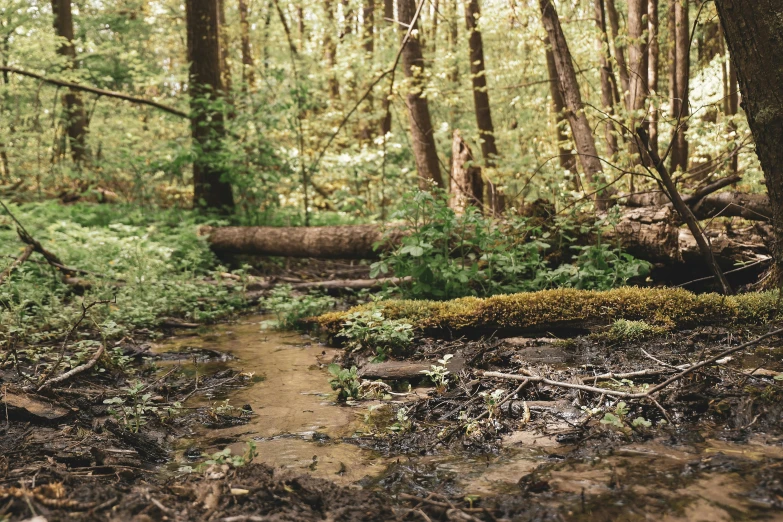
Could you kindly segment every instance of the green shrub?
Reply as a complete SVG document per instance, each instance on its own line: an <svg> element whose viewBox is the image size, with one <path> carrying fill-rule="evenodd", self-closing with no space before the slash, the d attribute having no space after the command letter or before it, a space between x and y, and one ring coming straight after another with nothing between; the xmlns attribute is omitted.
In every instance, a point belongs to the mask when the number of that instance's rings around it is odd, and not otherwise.
<svg viewBox="0 0 783 522"><path fill-rule="evenodd" d="M617 219L617 214L611 214L590 226L580 226L580 235L597 237L594 245L570 247L577 252L571 264L563 264L553 270L546 261L545 254L551 247L550 242L556 242L559 247L574 241L570 234L577 226L565 219L558 219L556 224L557 234L545 231L528 218L511 215L500 221L484 216L474 208L469 208L460 216L448 207L447 196L441 192L432 193L419 191L392 217L403 222L402 227L396 227L389 235L397 240L403 232L400 244L372 265L371 277L391 272L400 277L412 277L411 284L400 287L403 297L449 299L466 296L487 296L499 294L532 291L555 287L607 289L626 284L630 279L646 276L652 267L648 262L637 259L602 241L601 230Z"/></svg>
<svg viewBox="0 0 783 522"><path fill-rule="evenodd" d="M270 292L270 296L261 300L260 305L275 315L277 320L265 321L264 326L282 330L300 328L302 319L322 314L335 306L336 300L329 296L320 294L315 292L303 295L295 295L290 285L281 285L276 287Z"/></svg>
<svg viewBox="0 0 783 522"><path fill-rule="evenodd" d="M338 335L348 340L347 346L352 350L369 349L375 351L377 360L383 360L389 352L399 355L403 354L409 347L414 337L413 327L410 323L400 320L386 319L380 311L370 309L348 314Z"/></svg>

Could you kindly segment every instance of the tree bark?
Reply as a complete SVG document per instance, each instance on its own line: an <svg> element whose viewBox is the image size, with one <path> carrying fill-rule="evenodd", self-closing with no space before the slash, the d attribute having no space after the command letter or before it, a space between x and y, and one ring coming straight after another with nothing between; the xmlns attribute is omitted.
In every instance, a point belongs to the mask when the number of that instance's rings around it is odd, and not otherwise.
<svg viewBox="0 0 783 522"><path fill-rule="evenodd" d="M569 120L581 165L590 187L600 184L600 177L603 171L601 163L598 157L593 134L585 114L578 83L573 65L571 54L564 36L556 10L551 0L539 0L543 22L551 44L560 85L566 105ZM604 205L601 195L595 193L595 200L599 208Z"/></svg>
<svg viewBox="0 0 783 522"><path fill-rule="evenodd" d="M365 55L366 64L365 66L368 70L372 69L374 50L374 18L375 4L374 0L364 0L362 12L362 36L363 40L362 45ZM363 120L360 124L360 139L365 142L371 141L376 131L370 123L376 124L378 123L373 121L373 115L374 97L372 93L369 93L363 105Z"/></svg>
<svg viewBox="0 0 783 522"><path fill-rule="evenodd" d="M628 13L627 26L629 42L629 91L630 109L635 112L644 109L647 91L647 70L644 66L646 62L644 58L647 47L643 32L645 28L643 21L647 11L647 0L628 0ZM632 129L640 119L634 115Z"/></svg>
<svg viewBox="0 0 783 522"><path fill-rule="evenodd" d="M773 213L772 225L775 234L774 255L779 284L783 268L783 148L780 143L783 132L783 59L783 40L781 36L781 21L783 17L783 3L779 0L760 0L740 3L735 0L715 0L732 60L732 65L736 67L738 82L743 95L742 102L756 145L756 152L763 170Z"/></svg>
<svg viewBox="0 0 783 522"><path fill-rule="evenodd" d="M224 115L213 106L222 93L219 22L218 6L216 0L189 0L186 4L187 37L190 66L189 74L191 106L191 128L195 151L195 158L193 162L194 196L194 208L224 212L233 212L234 202L231 184L223 178L225 173L217 156L222 148L222 141L225 136Z"/></svg>
<svg viewBox="0 0 783 522"><path fill-rule="evenodd" d="M599 33L597 42L600 55L600 66L601 96L602 109L606 114L605 131L606 153L609 158L613 157L618 152L616 131L612 121L615 101L619 101L619 95L611 64L611 53L607 35L605 9L603 0L594 0L594 12ZM550 78L550 92L553 93L557 86L552 84L552 67L549 66ZM549 65L551 55L547 54L547 60ZM552 65L554 65L552 57Z"/></svg>
<svg viewBox="0 0 783 522"><path fill-rule="evenodd" d="M659 64L660 58L659 31L658 0L648 0L648 39L649 43L648 52L648 91L650 95L650 100L651 106L648 114L649 122L650 148L658 154L658 124L659 114L656 105L656 101L660 98L656 97L659 86Z"/></svg>
<svg viewBox="0 0 783 522"><path fill-rule="evenodd" d="M728 117L732 118L728 126L729 133L733 133L732 138L736 145L737 139L736 133L737 131L737 126L733 118L737 114L739 106L739 90L737 74L737 68L728 57L725 66L727 69L727 86L726 101L727 109L726 113ZM732 172L738 173L738 154L733 154L730 160L730 168Z"/></svg>
<svg viewBox="0 0 783 522"><path fill-rule="evenodd" d="M254 61L250 41L250 37L248 16L249 12L248 4L248 0L238 0L238 7L240 19L241 47L242 62L243 66L242 70L243 90L254 91L255 81Z"/></svg>
<svg viewBox="0 0 783 522"><path fill-rule="evenodd" d="M463 213L468 206L476 207L482 210L482 205L484 185L480 168L474 165L468 165L474 161L472 152L460 135L460 131L455 129L453 133L452 148L452 160L450 182L451 186L450 191L449 207L459 214Z"/></svg>
<svg viewBox="0 0 783 522"><path fill-rule="evenodd" d="M230 41L227 27L227 23L225 13L225 0L217 0L218 4L219 31L220 37L220 61L221 77L223 85L224 95L227 100L230 100L233 82L231 67L230 48Z"/></svg>
<svg viewBox="0 0 783 522"><path fill-rule="evenodd" d="M391 101L389 98L387 91L382 97L382 111L383 115L380 126L381 136L385 136L391 131L392 121L392 116L390 108ZM384 15L384 19L387 24L394 25L394 0L383 0Z"/></svg>
<svg viewBox="0 0 783 522"><path fill-rule="evenodd" d="M475 114L480 137L480 143L485 166L491 168L495 166L495 159L498 154L495 138L487 85L482 37L478 24L481 14L478 0L469 0L465 8L466 28L469 35L469 54ZM497 202L501 196L493 183L489 183L487 198L490 209L495 213L500 206Z"/></svg>
<svg viewBox="0 0 783 522"><path fill-rule="evenodd" d="M630 105L629 97L630 85L628 67L625 58L625 45L620 43L618 39L619 33L619 16L615 4L615 0L606 0L606 9L609 21L611 32L611 40L614 50L615 60L617 63L622 89L622 99L625 107L629 109Z"/></svg>
<svg viewBox="0 0 783 522"><path fill-rule="evenodd" d="M676 95L673 101L673 118L680 121L674 137L675 142L671 152L671 170L681 169L684 173L688 165L689 147L686 133L688 128L687 119L690 112L689 107L690 45L689 5L687 0L673 0L675 7L675 32L676 38L675 49L676 57L675 61Z"/></svg>
<svg viewBox="0 0 783 522"><path fill-rule="evenodd" d="M86 142L89 129L87 117L82 99L78 91L74 89L70 89L63 97L63 103L66 123L66 127L72 160L77 164L81 164L89 159L89 150ZM66 59L65 68L70 69L77 69L76 50L74 44L74 30L71 4L71 0L51 0L54 19L53 25L56 33L62 40L57 52Z"/></svg>
<svg viewBox="0 0 783 522"><path fill-rule="evenodd" d="M574 175L576 182L576 189L579 190L579 175L577 169L577 161L576 156L572 154L571 141L566 132L565 127L568 123L566 116L566 108L558 76L553 52L547 36L546 58L549 81L549 88L551 100L550 107L555 119L556 138L559 157L559 164L562 169L567 170Z"/></svg>
<svg viewBox="0 0 783 522"><path fill-rule="evenodd" d="M427 189L431 180L440 188L445 187L441 173L427 99L421 95L425 85L424 76L424 61L420 42L417 35L418 31L418 24L414 19L417 7L415 0L398 0L398 12L400 24L401 41L403 40L410 24L413 24L413 32L402 52L403 67L405 75L409 82L406 104L408 108L413 150L417 168L420 188Z"/></svg>
<svg viewBox="0 0 783 522"><path fill-rule="evenodd" d="M324 9L326 17L326 24L324 30L323 46L328 69L329 69L327 82L328 86L329 97L333 102L338 100L340 95L340 85L335 72L337 56L337 42L332 36L336 27L333 9L333 4L332 0L325 0L324 5Z"/></svg>

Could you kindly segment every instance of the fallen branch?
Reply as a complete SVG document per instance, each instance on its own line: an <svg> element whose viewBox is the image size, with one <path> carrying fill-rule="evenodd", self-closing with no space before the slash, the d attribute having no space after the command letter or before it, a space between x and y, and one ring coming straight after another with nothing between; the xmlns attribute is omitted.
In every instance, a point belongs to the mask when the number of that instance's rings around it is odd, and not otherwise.
<svg viewBox="0 0 783 522"><path fill-rule="evenodd" d="M39 74L11 67L4 66L0 66L0 71L7 72L36 79L49 84L76 90L87 92L101 96L119 99L137 104L147 105L182 118L189 118L188 113L179 110L154 101L136 97L121 93L83 85L67 81L49 78Z"/></svg>
<svg viewBox="0 0 783 522"><path fill-rule="evenodd" d="M70 379L75 376L91 369L98 361L105 352L105 341L100 344L99 348L90 360L84 364L80 365L57 377L49 380L40 386L37 391L41 391L44 387L50 387L55 384L61 383Z"/></svg>
<svg viewBox="0 0 783 522"><path fill-rule="evenodd" d="M690 206L695 205L707 196L723 188L738 183L742 178L737 174L734 175L728 176L715 181L697 190L691 195L683 197L683 201Z"/></svg>
<svg viewBox="0 0 783 522"><path fill-rule="evenodd" d="M732 295L733 291L716 260L711 248L698 222L693 213L683 200L657 152L649 146L649 137L643 127L638 127L637 133L642 145L652 161L653 165L660 177L660 181L673 205L693 235L707 264L720 284L723 294Z"/></svg>
<svg viewBox="0 0 783 522"><path fill-rule="evenodd" d="M25 262L30 256L33 253L34 249L31 245L27 245L23 253L5 270L0 274L0 283L1 285L8 276L19 266Z"/></svg>
<svg viewBox="0 0 783 522"><path fill-rule="evenodd" d="M713 364L729 355L747 348L771 337L783 334L783 327L763 335L753 340L728 349L699 363L688 366L686 369L644 392L638 393L627 392L579 384L556 381L531 373L526 370L520 370L523 374L514 374L486 371L480 373L483 377L520 381L524 384L528 382L540 383L552 386L576 390L628 399L653 399L653 395L661 391L673 383L678 381L687 375L705 366ZM661 364L666 364L654 359Z"/></svg>

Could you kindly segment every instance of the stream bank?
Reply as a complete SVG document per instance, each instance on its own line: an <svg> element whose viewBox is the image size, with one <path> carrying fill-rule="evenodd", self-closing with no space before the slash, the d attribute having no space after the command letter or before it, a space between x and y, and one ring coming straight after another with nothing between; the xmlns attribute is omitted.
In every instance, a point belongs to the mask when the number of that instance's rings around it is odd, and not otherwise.
<svg viewBox="0 0 783 522"><path fill-rule="evenodd" d="M3 518L20 521L38 514L49 520L634 520L774 520L783 506L783 444L779 387L773 377L781 369L779 341L770 341L736 357L731 367L714 365L671 391L660 403L675 422L662 424L663 414L652 405L629 404L618 411L618 401L545 386L527 388L487 417L487 395L502 389L504 397L517 388L515 383L482 377L480 371L536 371L560 380L615 371L636 371L650 365L642 350L674 366L764 333L762 329L707 327L621 343L601 336L581 336L568 340L540 337L467 341L417 340L415 350L399 364L432 364L449 352L458 362L449 391L438 393L422 375L392 380L394 393L338 405L325 367L335 360L358 364L365 373L373 368L362 355L326 348L310 337L260 330L261 317L245 317L236 322L198 331L185 331L144 351L155 365L140 374L163 403L188 398L178 415L150 418L141 432L167 450L168 464L152 463L137 447L103 427L111 418L103 401L111 379L103 374L85 390L62 391L56 402L80 409L76 416L44 425L38 420L12 419L3 431L0 469ZM255 446L254 462L238 467L222 462L198 468L211 455L227 447L240 456L251 440ZM636 377L606 389L636 388L655 381ZM393 431L402 407L410 424ZM756 378L743 375L746 368L772 371ZM606 424L604 412L614 412L619 422ZM640 416L652 426L631 423Z"/></svg>

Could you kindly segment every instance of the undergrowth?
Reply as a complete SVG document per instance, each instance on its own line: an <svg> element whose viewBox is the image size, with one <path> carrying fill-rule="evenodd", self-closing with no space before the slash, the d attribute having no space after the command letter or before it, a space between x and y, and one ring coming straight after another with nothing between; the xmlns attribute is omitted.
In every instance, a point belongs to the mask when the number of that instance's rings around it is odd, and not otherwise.
<svg viewBox="0 0 783 522"><path fill-rule="evenodd" d="M31 235L59 257L66 266L86 271L79 275L81 285L70 285L37 254L16 269L0 287L0 343L32 344L62 337L80 317L83 305L102 300L109 302L91 308L83 326L113 323L112 337L120 338L133 329L157 326L165 317L198 322L211 322L232 313L244 304L241 282L234 287L214 283L211 277L215 272L222 271L204 239L197 236L197 225L205 222L192 213L179 210L152 210L121 206L80 204L65 207L57 202L9 207ZM24 248L8 215L0 212L0 270L11 264Z"/></svg>

